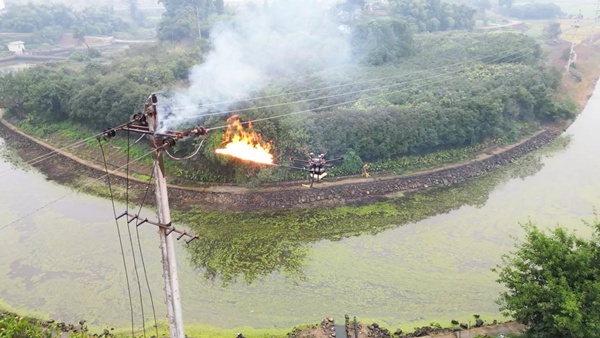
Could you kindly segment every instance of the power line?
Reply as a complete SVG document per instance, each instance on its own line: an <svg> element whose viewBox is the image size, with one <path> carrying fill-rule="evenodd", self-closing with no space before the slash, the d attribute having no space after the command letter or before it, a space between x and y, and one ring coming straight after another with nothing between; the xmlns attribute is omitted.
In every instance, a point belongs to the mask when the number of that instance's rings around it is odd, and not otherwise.
<svg viewBox="0 0 600 338"><path fill-rule="evenodd" d="M315 97L315 98L304 99L254 107L243 108L210 113L202 113L186 116L181 119L185 120L189 119L237 113L253 109L263 109L305 103L349 95L356 94L388 88L421 81L423 78L427 79L429 77L421 77L409 80L381 86L371 87L354 91ZM455 68L461 65L471 64L475 61L482 61L492 56L497 56L500 54L490 54L483 57L454 64L441 66L436 68L408 73L403 73L396 76L340 85L300 91L264 97L262 98L294 95L296 94L321 90L325 89L346 87L369 82L378 81L400 77L410 76L427 72L430 73L433 71L451 68ZM512 55L515 51L506 51L504 56L494 60L496 61L501 60L506 57ZM262 99L260 98L250 98L236 101L234 102L244 102ZM434 78L450 74L455 72L451 72L444 74L436 74L430 77Z"/></svg>
<svg viewBox="0 0 600 338"><path fill-rule="evenodd" d="M354 91L335 94L313 98L287 102L279 103L268 105L238 109L228 110L212 113L190 115L190 116L181 117L180 120L187 120L211 116L237 113L250 110L263 109L284 106L292 105L300 103L304 103L345 96L355 94L384 89L414 83L422 82L424 80L428 80L443 77L464 71L460 69L426 77L422 77L402 82L375 87L372 87ZM499 54L491 54L481 59L483 60L492 56L496 56L498 57L488 62L498 62L509 56L513 55L517 51L508 51L500 57ZM314 110L321 110L325 108L338 106L344 103L314 108ZM461 64L468 64L478 59L474 59L468 62L460 63ZM523 55L531 54L533 51L523 53ZM537 43L527 46L532 47L537 45ZM448 66L438 67L441 68L448 68ZM372 96L373 97L381 96L381 94ZM288 93L287 95L296 94L295 93ZM403 74L400 76L407 76L407 74ZM398 90L391 93L399 92ZM510 61L514 61L517 57Z"/></svg>
<svg viewBox="0 0 600 338"><path fill-rule="evenodd" d="M79 192L78 190L74 190L66 194L47 203L25 215L18 218L0 227L0 231L19 221L39 211L44 209L49 206L73 194ZM87 183L81 186L81 188L84 188L103 178L108 176L108 174L105 174L97 178L93 179ZM140 160L153 153L153 150L146 153L131 161L131 163L136 162ZM126 165L120 167L111 171L110 174L115 174L119 170L123 169Z"/></svg>
<svg viewBox="0 0 600 338"><path fill-rule="evenodd" d="M449 67L454 67L466 64L470 64L474 61L482 61L489 57L497 55L497 53L487 54L478 58L470 59L452 64L435 67L427 70L421 70L410 73L405 73L386 77L370 79L362 81L348 83L298 91L291 93L285 93L239 99L203 104L178 107L174 107L175 110L181 110L189 108L191 109L196 108L205 108L243 102L260 100L262 99L275 98L283 96L288 96L291 94L300 94L329 89L333 89L373 82L394 79L400 77L409 76L441 69ZM397 65L406 66L417 65L419 63L403 61ZM484 40L476 40L471 37L469 37L471 41L480 44L484 42ZM535 46L536 44L527 45L530 46ZM341 68L341 66L337 66L336 68ZM201 115L205 117L210 115Z"/></svg>
<svg viewBox="0 0 600 338"><path fill-rule="evenodd" d="M68 149L74 149L79 147L91 140L99 137L103 135L106 131L91 136L82 140L77 141L68 145L63 146L42 155L36 157L32 159L25 161L25 164L34 165L49 159ZM3 174L11 170L12 169L7 169L0 172L0 177L4 176ZM35 139L31 135L26 135L33 139ZM119 126L115 128L122 127Z"/></svg>
<svg viewBox="0 0 600 338"><path fill-rule="evenodd" d="M366 80L364 81L354 82L338 85L322 87L286 93L240 99L192 106L182 107L176 107L173 109L180 110L190 108L205 108L213 106L225 105L235 103L253 101L264 99L318 91L328 89L332 89L385 80L414 75L444 69L451 67L455 68L461 65L470 64L475 61L487 61L492 62L500 60L505 57L520 51L517 49L514 50L504 51L507 55L493 60L488 60L488 58L500 55L499 53L494 53L463 61L452 64L440 66L425 70L421 70L410 73L404 73L397 75L386 77ZM205 114L199 114L191 116L188 118L219 115L233 113L250 109L257 109L268 108L283 105L313 101L333 97L331 96L322 96L316 98L290 102L273 105L254 107L243 109L231 110ZM522 47L534 47L540 44L536 42L532 44L518 45ZM577 28L572 27L562 32L564 33ZM372 87L372 90L379 89L382 87ZM475 43L482 43L485 41L479 40ZM338 96L345 95L346 93L336 95ZM400 82L395 85L399 85L404 82ZM414 66L418 63L412 63ZM471 37L471 41L475 40Z"/></svg>
<svg viewBox="0 0 600 338"><path fill-rule="evenodd" d="M131 324L131 330L132 338L134 337L134 316L132 298L128 272L124 250L121 234L118 222L114 200L108 167L106 164L106 161L104 161L110 195L114 217L118 235L123 264L125 272L129 302L130 306ZM101 139L97 139L104 159L106 158L103 149Z"/></svg>
<svg viewBox="0 0 600 338"><path fill-rule="evenodd" d="M333 108L355 103L360 100L376 98L382 96L406 91L413 90L427 86L433 84L445 81L449 79L448 75L452 75L455 73L463 72L465 70L458 70L445 74L435 77L441 77L441 79L437 81L432 81L428 82L416 87L389 92L379 94L367 97L363 97L354 99L347 101L324 106L319 107L317 108L298 111L262 118L255 119L249 121L241 122L241 124L246 124L275 119L298 114L308 113L325 109ZM224 125L215 127L207 128L207 131L222 129L227 128L229 125ZM523 57L521 56L513 58L513 61L517 59Z"/></svg>
<svg viewBox="0 0 600 338"><path fill-rule="evenodd" d="M419 74L452 67L456 67L476 61L482 61L501 54L495 53L452 64L440 66L432 69L417 71L410 73L404 73L399 75L343 84L339 85L322 87L287 93L257 97L253 97L245 99L226 101L204 105L192 106L198 108L227 104L238 102L244 102L290 95L344 87L396 78L402 76L407 76ZM243 109L230 110L213 113L200 114L183 118L188 119L228 114L244 111L251 109L263 109L286 105L309 102L352 94L394 86L416 82L422 80L423 78L379 87L373 87L350 93L342 93L334 95L322 96L316 98L294 101L289 102ZM39 163L55 156L62 150L80 146L87 141L104 134L104 132L76 142L30 160L25 162L31 165ZM524 47L532 47L538 45L538 43L524 45ZM445 74L438 74L432 77L444 76L455 72L450 72ZM492 62L500 60L505 56L488 61ZM564 31L564 33L577 28L572 26L571 28ZM512 51L504 51L509 55L517 50ZM10 169L0 172L0 177L6 172ZM139 142L144 135L142 135L135 143ZM185 107L176 107L176 109L182 109ZM114 130L124 125L122 125L112 129ZM482 43L482 40L478 40L477 43ZM321 110L319 107L313 110ZM472 37L470 41L475 41Z"/></svg>
<svg viewBox="0 0 600 338"><path fill-rule="evenodd" d="M385 93L380 94L369 97L360 98L330 105L299 111L268 117L242 122L244 124L252 122L257 122L299 114L311 112L325 109L338 107L344 105L354 103L360 99L366 99L378 97L384 95L388 95L392 93L397 93L409 90L412 90L423 87L427 85L444 81L447 79L446 77L463 70L459 70L433 76L425 79L441 78L441 80L427 83L417 87ZM1 230L18 221L46 207L71 194L75 192L72 192L39 208L28 214L7 224L0 229ZM225 128L228 126L220 126L209 128L206 130L215 130ZM121 169L126 166L122 166L112 171L114 172ZM140 159L152 153L153 152L149 152L138 159ZM522 56L532 53L534 51L529 51L528 53L524 53ZM507 56L503 56L494 60L500 60ZM231 113L227 111L225 112L220 112L219 114ZM536 46L538 43L527 46ZM514 57L513 61L519 58L520 57ZM118 127L116 127L109 130L116 130ZM492 54L497 56L500 54ZM258 109L259 108L254 107L253 109ZM423 78L418 79L423 81ZM123 126L128 124L124 124L119 127ZM46 160L44 158L40 161ZM103 135L103 133L97 135ZM80 141L75 143L82 142ZM57 151L52 152L56 153ZM97 179L103 178L101 177Z"/></svg>
<svg viewBox="0 0 600 338"><path fill-rule="evenodd" d="M369 97L355 99L339 103L319 107L314 109L310 109L283 114L263 118L255 119L250 121L242 122L244 124L263 121L300 114L312 112L325 109L332 108L354 103L360 99L368 99L400 92L417 89L432 84L441 82L447 80L446 76L463 71L464 70L459 70L437 76L435 77L443 77L439 80L426 83L416 87L387 93L383 93ZM26 215L4 226L0 230L46 207L71 194L70 193L41 207ZM208 127L207 131L227 128L227 125L209 128ZM533 52L531 50L530 52L518 57L514 57L512 61L513 61L523 56ZM127 164L113 171L114 172L121 169L129 164L128 162ZM150 152L142 156L144 157L153 152ZM505 58L504 57L498 59ZM116 129L114 128L110 130ZM103 178L101 177L97 179Z"/></svg>
<svg viewBox="0 0 600 338"><path fill-rule="evenodd" d="M142 319L142 325L144 337L146 336L145 321L145 317L143 299L141 284L138 271L135 250L133 243L133 239L130 227L127 221L127 228L132 255L133 263L138 289L140 300L140 304ZM126 170L126 209L127 214L129 210L129 165L127 165ZM130 132L131 131L127 130L127 163L129 163L130 157ZM104 161L105 159L104 155L103 157ZM115 212L115 218L117 217ZM112 200L112 193L111 198Z"/></svg>
<svg viewBox="0 0 600 338"><path fill-rule="evenodd" d="M152 292L150 286L148 277L141 243L138 228L141 223L139 218L135 218L136 220L136 236L139 250L141 259L142 266L149 295L153 314L154 321L154 325L156 332L156 337L158 337L158 333L157 320L154 302ZM154 176L154 172L155 168L153 163L152 173L151 171L150 177L146 186L145 192L142 199L137 215L140 215L149 191L150 185L152 180Z"/></svg>

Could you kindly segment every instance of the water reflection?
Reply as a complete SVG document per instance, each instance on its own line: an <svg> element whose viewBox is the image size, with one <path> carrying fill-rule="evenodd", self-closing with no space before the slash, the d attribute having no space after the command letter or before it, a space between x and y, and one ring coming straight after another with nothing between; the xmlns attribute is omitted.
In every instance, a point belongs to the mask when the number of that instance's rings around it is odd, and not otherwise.
<svg viewBox="0 0 600 338"><path fill-rule="evenodd" d="M303 268L309 252L309 244L324 240L339 240L347 237L374 234L405 224L417 222L436 215L447 213L467 205L480 208L485 205L491 192L501 185L514 178L524 179L539 172L544 166L543 158L553 155L567 148L571 140L570 136L562 136L541 149L531 153L518 160L487 175L457 185L432 189L395 198L387 202L358 207L344 207L328 210L305 210L235 214L219 214L191 213L177 216L178 221L185 222L201 235L199 239L188 246L191 262L207 279L220 281L224 286L240 281L250 284L259 278L277 272L291 279L304 279Z"/></svg>

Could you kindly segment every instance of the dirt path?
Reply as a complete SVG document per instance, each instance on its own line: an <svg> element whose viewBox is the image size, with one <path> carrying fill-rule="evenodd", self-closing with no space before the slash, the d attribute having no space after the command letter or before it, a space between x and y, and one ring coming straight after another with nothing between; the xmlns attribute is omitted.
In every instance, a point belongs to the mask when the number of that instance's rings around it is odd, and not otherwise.
<svg viewBox="0 0 600 338"><path fill-rule="evenodd" d="M310 189L303 188L301 184L306 181L276 183L255 188L248 188L225 184L218 184L196 187L169 184L173 196L172 200L180 210L202 207L226 211L274 210L279 208L324 206L328 207L373 201L400 193L407 193L436 186L457 183L482 175L502 165L507 164L528 152L538 148L560 134L572 121L563 121L538 132L528 138L507 146L484 149L477 157L464 162L449 164L436 168L400 175L378 175L368 178L361 177L329 178ZM18 150L26 161L36 156L54 153L60 154L55 159L35 165L50 178L62 183L78 185L77 177L84 175L97 177L105 172L101 157L80 158L86 154L77 156L27 135L0 117L1 126L31 143L26 148ZM600 75L600 68L597 61L600 56L600 46L583 44L577 46L578 68L585 76L579 82L571 76L564 76L558 93L558 97L575 99L583 109ZM131 182L140 185L148 182L129 176L129 182L124 171L113 170L126 161L114 156L108 160L117 164L109 167L120 184ZM564 66L564 60L560 59L562 52L570 43L564 43L549 47L549 64L561 70ZM147 175L148 168L139 169L139 162L130 168L130 172ZM39 145L39 149L33 149L32 142ZM60 156L67 161L56 161Z"/></svg>
<svg viewBox="0 0 600 338"><path fill-rule="evenodd" d="M522 144L546 131L546 128L535 133L529 137L518 142L505 146L500 146L484 149L476 158L463 162L449 164L441 166L437 168L415 172L408 175L384 175L367 178L361 177L344 178L327 181L313 187L313 189L323 189L336 186L345 185L350 185L368 182L390 180L402 177L416 177L430 174L442 171L447 169L460 167L470 163L481 161L502 153L514 148ZM266 192L280 190L283 186L287 189L304 189L299 182L284 182L284 183L269 185L254 189L250 189L238 186L228 185L216 185L208 187L193 187L168 184L169 188L191 191L225 193L242 194L252 192ZM14 132L40 145L54 153L68 158L76 162L99 171L105 172L105 167L91 161L79 157L62 149L49 144L25 133L3 118L3 110L0 108L0 122ZM128 178L123 168L122 170L109 170L109 174L123 178ZM148 181L129 176L129 180L141 183L145 183Z"/></svg>

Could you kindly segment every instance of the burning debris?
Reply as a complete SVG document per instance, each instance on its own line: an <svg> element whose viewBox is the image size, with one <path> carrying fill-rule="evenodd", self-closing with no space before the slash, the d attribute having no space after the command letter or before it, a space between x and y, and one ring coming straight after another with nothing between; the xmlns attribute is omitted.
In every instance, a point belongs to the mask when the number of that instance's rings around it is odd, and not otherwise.
<svg viewBox="0 0 600 338"><path fill-rule="evenodd" d="M273 156L270 152L272 147L271 143L262 141L262 135L254 131L250 121L247 128L241 123L237 115L235 115L227 119L228 127L223 138L224 147L215 150L216 154L226 155L245 160L265 164L273 164Z"/></svg>

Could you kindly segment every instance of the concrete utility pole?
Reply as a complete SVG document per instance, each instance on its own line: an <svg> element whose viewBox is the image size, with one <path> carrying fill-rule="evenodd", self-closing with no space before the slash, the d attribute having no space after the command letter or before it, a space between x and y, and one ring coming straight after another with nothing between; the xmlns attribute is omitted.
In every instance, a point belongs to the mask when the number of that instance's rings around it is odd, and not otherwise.
<svg viewBox="0 0 600 338"><path fill-rule="evenodd" d="M580 28L580 24L581 12L572 27L575 28L572 39L573 39L570 47L570 51L569 55L568 60L565 66L565 72L569 72L571 64L573 63L576 56L574 50L574 49L578 35L578 29Z"/></svg>
<svg viewBox="0 0 600 338"><path fill-rule="evenodd" d="M598 19L600 19L600 0L598 0L594 18L594 24L593 22L594 27L592 33L590 37L589 43L592 44L593 44L595 35L595 32L597 28Z"/></svg>
<svg viewBox="0 0 600 338"><path fill-rule="evenodd" d="M198 6L195 6L195 10L196 22L198 33L198 38L201 39L202 37L201 30L201 26L200 19L199 10Z"/></svg>
<svg viewBox="0 0 600 338"><path fill-rule="evenodd" d="M172 233L178 233L177 241L187 236L186 244L200 237L190 234L183 230L179 230L172 226L171 221L163 155L165 149L174 145L177 140L193 135L206 135L206 128L199 126L185 132L173 131L161 132L157 114L157 96L153 93L144 104L144 111L140 114L135 114L130 122L114 128L105 130L102 138L107 139L115 136L117 130L125 130L151 136L153 149L155 189L158 222L153 222L147 219L143 219L138 215L131 214L126 211L116 218L117 220L126 215L128 224L136 220L136 226L146 223L153 224L159 228L160 244L162 259L163 271L169 328L171 338L185 338L184 330L181 301L174 244Z"/></svg>
<svg viewBox="0 0 600 338"><path fill-rule="evenodd" d="M168 236L166 227L159 227L160 245L161 249L166 298L170 333L172 338L184 338L184 332L181 301L177 269L174 246L172 236ZM152 141L155 151L153 155L154 159L155 194L156 196L158 223L166 225L171 225L171 221L169 204L163 157L163 138L157 135L159 127L157 112L157 99L155 95L151 95L151 105L147 107L148 123L149 130L153 133Z"/></svg>

